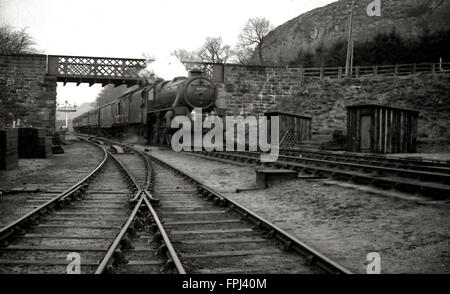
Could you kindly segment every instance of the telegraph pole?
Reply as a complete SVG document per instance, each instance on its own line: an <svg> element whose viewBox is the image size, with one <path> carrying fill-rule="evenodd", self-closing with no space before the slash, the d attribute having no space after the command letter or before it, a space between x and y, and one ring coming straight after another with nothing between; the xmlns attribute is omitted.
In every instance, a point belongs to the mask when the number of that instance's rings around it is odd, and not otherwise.
<svg viewBox="0 0 450 294"><path fill-rule="evenodd" d="M345 76L348 77L350 73L350 70L353 52L352 48L353 42L352 38L353 24L354 1L355 0L351 0L351 7L349 24L348 43L347 50L346 65L345 72Z"/></svg>
<svg viewBox="0 0 450 294"><path fill-rule="evenodd" d="M351 77L353 76L353 72L354 56L354 39L352 39L351 46L351 51L350 68L350 75Z"/></svg>

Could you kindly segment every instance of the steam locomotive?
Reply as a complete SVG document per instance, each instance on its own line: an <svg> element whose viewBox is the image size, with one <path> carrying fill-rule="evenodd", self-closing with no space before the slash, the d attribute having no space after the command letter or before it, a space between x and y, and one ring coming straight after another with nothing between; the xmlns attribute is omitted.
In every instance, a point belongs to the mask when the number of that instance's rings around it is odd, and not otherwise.
<svg viewBox="0 0 450 294"><path fill-rule="evenodd" d="M113 101L74 118L72 122L74 130L78 132L102 135L119 136L125 134L143 139L149 143L164 144L170 145L171 135L175 130L171 129L171 121L175 116L184 115L191 119L191 113L194 108L201 108L204 115L214 110L217 97L217 90L215 85L210 79L203 77L201 72L191 71L189 77L178 77L170 81L161 81L157 83L144 86L123 95Z"/></svg>

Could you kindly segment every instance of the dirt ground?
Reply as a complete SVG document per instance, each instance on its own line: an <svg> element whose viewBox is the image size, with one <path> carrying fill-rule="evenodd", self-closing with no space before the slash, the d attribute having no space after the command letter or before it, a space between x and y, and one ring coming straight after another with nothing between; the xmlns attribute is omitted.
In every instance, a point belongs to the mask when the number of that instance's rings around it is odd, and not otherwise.
<svg viewBox="0 0 450 294"><path fill-rule="evenodd" d="M68 141L68 145L63 146L65 154L56 154L48 159L19 159L19 166L17 169L8 171L0 171L0 191L5 192L0 198L0 227L17 218L17 213L22 212L21 205L25 202L28 197L32 197L34 193L57 192L61 192L80 180L96 167L103 157L99 149L87 143L75 141Z"/></svg>
<svg viewBox="0 0 450 294"><path fill-rule="evenodd" d="M321 180L308 180L296 179L270 185L268 189L235 193L236 188L252 188L255 184L255 166L230 164L201 158L192 154L172 152L166 149L151 147L150 153L197 177L205 183L277 225L299 239L357 273L366 273L367 261L367 253L376 252L381 256L381 273L450 273L450 208L448 204L419 205L413 201L379 196L361 191L337 186L324 185Z"/></svg>

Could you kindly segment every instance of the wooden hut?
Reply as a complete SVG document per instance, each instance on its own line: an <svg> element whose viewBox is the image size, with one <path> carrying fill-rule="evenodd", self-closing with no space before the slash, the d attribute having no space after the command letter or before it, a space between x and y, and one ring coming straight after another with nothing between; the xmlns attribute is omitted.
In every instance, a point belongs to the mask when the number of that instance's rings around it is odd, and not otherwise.
<svg viewBox="0 0 450 294"><path fill-rule="evenodd" d="M352 152L392 153L416 153L417 126L418 122L418 111L394 107L379 105L369 104L367 105L356 105L347 107L347 123L348 145L348 150Z"/></svg>
<svg viewBox="0 0 450 294"><path fill-rule="evenodd" d="M312 117L308 116L291 113L287 112L277 111L269 111L264 114L268 117L269 123L272 116L279 116L279 134L280 146L289 147L301 142L311 140L311 127ZM270 127L269 132L270 134Z"/></svg>

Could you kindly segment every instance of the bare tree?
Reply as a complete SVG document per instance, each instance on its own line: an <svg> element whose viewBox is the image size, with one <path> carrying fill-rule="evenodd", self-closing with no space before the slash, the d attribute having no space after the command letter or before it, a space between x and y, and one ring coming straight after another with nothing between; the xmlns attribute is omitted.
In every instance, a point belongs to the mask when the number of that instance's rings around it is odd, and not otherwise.
<svg viewBox="0 0 450 294"><path fill-rule="evenodd" d="M37 113L38 109L30 102L33 99L23 89L23 78L15 76L7 80L5 85L8 93L8 95L3 95L0 92L0 128L13 125L13 121L21 120L24 123L33 113ZM37 53L37 50L32 47L36 44L35 43L30 35L26 31L26 29L18 30L8 25L0 26L0 54L6 55L15 54Z"/></svg>
<svg viewBox="0 0 450 294"><path fill-rule="evenodd" d="M233 61L235 61L241 64L249 64L253 53L254 51L254 49L248 46L242 46L241 44L237 44L234 49L233 52Z"/></svg>
<svg viewBox="0 0 450 294"><path fill-rule="evenodd" d="M8 55L9 54L25 54L36 53L38 52L34 47L36 44L33 39L28 33L25 28L18 30L13 27L8 25L3 25L5 26L0 27L0 54Z"/></svg>
<svg viewBox="0 0 450 294"><path fill-rule="evenodd" d="M265 38L270 31L273 30L273 26L268 19L262 17L253 18L249 19L239 36L239 45L244 48L247 47L251 48L256 49L259 57L260 64L262 65L264 64L263 55L263 50L265 46Z"/></svg>
<svg viewBox="0 0 450 294"><path fill-rule="evenodd" d="M146 61L145 62L146 65L145 68L141 69L139 72L139 77L143 78L146 82L152 84L156 82L158 78L155 72L151 69L150 65L157 60L156 59L154 56L146 53L142 53L143 57Z"/></svg>
<svg viewBox="0 0 450 294"><path fill-rule="evenodd" d="M232 51L230 46L223 44L222 37L207 37L205 43L199 51L199 56L202 62L220 63L224 63L228 61L228 60L232 55Z"/></svg>
<svg viewBox="0 0 450 294"><path fill-rule="evenodd" d="M190 51L183 49L177 49L173 51L172 50L171 55L174 56L179 59L178 60L182 62L186 61L191 62L197 62L201 61L199 55L197 51Z"/></svg>

